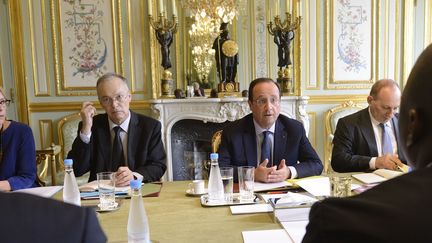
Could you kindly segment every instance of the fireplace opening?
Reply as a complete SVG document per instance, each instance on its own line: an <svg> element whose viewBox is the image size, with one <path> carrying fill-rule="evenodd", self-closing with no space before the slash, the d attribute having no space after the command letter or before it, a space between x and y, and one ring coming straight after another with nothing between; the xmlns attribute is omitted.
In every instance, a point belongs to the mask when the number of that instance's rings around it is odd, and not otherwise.
<svg viewBox="0 0 432 243"><path fill-rule="evenodd" d="M203 121L190 119L185 119L179 121L174 124L171 130L172 165L173 175L173 180L183 180L206 179L208 178L208 174L207 161L209 160L209 156L211 152L211 141L212 137L215 132L224 128L229 122L229 121L222 123L214 123L210 122L204 123Z"/></svg>

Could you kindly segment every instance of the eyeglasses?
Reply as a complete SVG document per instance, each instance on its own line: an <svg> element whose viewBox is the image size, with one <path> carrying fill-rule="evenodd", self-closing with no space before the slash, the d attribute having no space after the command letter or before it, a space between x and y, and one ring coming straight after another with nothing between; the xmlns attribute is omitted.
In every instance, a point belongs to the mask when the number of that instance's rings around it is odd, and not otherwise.
<svg viewBox="0 0 432 243"><path fill-rule="evenodd" d="M270 97L272 98L267 99L269 98L259 98L253 101L258 105L261 106L263 106L269 102L273 105L278 105L280 101L279 98L275 97Z"/></svg>
<svg viewBox="0 0 432 243"><path fill-rule="evenodd" d="M126 99L129 96L127 95L118 95L113 98L104 96L105 97L100 98L100 101L102 105L109 105L113 103L115 101L119 103L123 103Z"/></svg>
<svg viewBox="0 0 432 243"><path fill-rule="evenodd" d="M6 106L4 105L8 106L10 104L11 100L3 99L1 100L0 101L0 105L2 106Z"/></svg>

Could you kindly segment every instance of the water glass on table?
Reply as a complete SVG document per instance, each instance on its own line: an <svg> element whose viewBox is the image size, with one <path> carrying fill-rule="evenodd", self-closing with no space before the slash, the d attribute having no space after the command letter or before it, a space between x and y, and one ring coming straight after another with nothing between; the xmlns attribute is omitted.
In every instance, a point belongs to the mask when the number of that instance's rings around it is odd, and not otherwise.
<svg viewBox="0 0 432 243"><path fill-rule="evenodd" d="M108 210L113 209L117 207L117 203L115 201L115 173L113 172L99 172L101 173L97 173L98 189L99 193L100 204L98 205L101 210Z"/></svg>
<svg viewBox="0 0 432 243"><path fill-rule="evenodd" d="M238 169L239 190L240 194L240 201L243 202L252 202L254 199L254 173L255 167L251 166L239 166Z"/></svg>
<svg viewBox="0 0 432 243"><path fill-rule="evenodd" d="M330 195L333 197L347 197L351 195L351 179L350 177L336 176L332 176L329 178L330 182Z"/></svg>
<svg viewBox="0 0 432 243"><path fill-rule="evenodd" d="M232 203L233 201L233 167L221 167L220 170L223 184L224 190L224 198L226 203Z"/></svg>

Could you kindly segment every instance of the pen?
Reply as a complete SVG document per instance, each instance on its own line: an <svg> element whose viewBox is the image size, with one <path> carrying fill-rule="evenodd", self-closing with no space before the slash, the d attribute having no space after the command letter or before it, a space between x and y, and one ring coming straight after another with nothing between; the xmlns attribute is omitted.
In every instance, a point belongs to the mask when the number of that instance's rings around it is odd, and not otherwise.
<svg viewBox="0 0 432 243"><path fill-rule="evenodd" d="M285 194L288 192L286 191L269 191L271 192L267 192L267 194Z"/></svg>

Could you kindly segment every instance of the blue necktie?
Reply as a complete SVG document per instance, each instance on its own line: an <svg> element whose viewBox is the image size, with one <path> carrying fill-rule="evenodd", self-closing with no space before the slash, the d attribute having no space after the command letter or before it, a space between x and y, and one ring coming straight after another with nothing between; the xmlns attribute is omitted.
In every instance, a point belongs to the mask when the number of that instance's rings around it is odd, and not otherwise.
<svg viewBox="0 0 432 243"><path fill-rule="evenodd" d="M123 147L120 136L120 131L122 130L120 126L117 126L113 128L113 129L115 133L112 150L112 161L111 159L112 165L112 171L117 171L117 170L119 166L123 166L125 165L124 158Z"/></svg>
<svg viewBox="0 0 432 243"><path fill-rule="evenodd" d="M383 155L388 154L393 154L393 149L389 133L390 132L388 127L385 124L381 123L379 125L382 129L382 153Z"/></svg>
<svg viewBox="0 0 432 243"><path fill-rule="evenodd" d="M266 159L268 159L269 163L268 165L270 165L272 164L271 155L271 142L269 136L272 133L269 131L265 131L261 134L263 134L263 140L261 146L261 158L260 163L264 161Z"/></svg>

